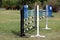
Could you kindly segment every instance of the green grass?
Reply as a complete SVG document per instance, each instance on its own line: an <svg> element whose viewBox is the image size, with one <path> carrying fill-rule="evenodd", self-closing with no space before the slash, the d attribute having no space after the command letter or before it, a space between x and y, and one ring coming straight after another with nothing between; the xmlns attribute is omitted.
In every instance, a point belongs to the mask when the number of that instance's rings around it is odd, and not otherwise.
<svg viewBox="0 0 60 40"><path fill-rule="evenodd" d="M41 28L40 30L40 33L41 35L45 35L46 37L45 38L39 38L39 37L38 38L31 38L31 37L28 37L28 38L19 37L18 35L15 34L18 34L20 30L20 19L19 18L20 18L20 14L19 11L16 10L2 10L2 11L0 11L0 40L60 40L60 13L53 13L54 17L49 18L48 26L49 28L53 28L51 30L44 30L42 28L44 28L45 27L45 19L40 21L40 28ZM32 32L30 31L31 34L34 34L34 33L37 34L35 33L36 31L35 30L33 31ZM34 31L35 31L35 32Z"/></svg>

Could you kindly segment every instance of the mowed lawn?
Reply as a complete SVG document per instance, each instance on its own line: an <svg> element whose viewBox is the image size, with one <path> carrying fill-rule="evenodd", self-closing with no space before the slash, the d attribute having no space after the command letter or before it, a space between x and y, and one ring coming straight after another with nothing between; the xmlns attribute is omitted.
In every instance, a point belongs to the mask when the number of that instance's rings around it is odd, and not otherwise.
<svg viewBox="0 0 60 40"><path fill-rule="evenodd" d="M48 27L52 29L50 30L46 30L42 29L45 27L45 21L47 20L43 19L41 20L40 23L40 35L45 35L47 37L43 38L38 38L40 37L35 38L27 37L28 38L24 37L20 37L16 34L19 34L20 30L20 11L14 10L0 10L0 40L60 40L60 13L53 13L53 16L55 17L51 17L49 18ZM33 34L34 34L34 30L33 32L30 33ZM36 34L36 33L35 32L35 34Z"/></svg>

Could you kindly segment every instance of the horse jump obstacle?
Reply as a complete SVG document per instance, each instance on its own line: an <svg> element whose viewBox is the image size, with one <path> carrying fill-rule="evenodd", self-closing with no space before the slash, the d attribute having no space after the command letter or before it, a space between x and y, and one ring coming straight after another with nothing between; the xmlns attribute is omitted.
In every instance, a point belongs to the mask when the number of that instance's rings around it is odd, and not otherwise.
<svg viewBox="0 0 60 40"><path fill-rule="evenodd" d="M36 8L36 14L35 15L36 18L35 18L36 20L33 20L33 23L35 21L36 24L35 25L34 27L36 26L37 27L37 35L32 35L31 37L45 37L45 36L42 36L39 34L39 5L36 6L38 8ZM30 18L27 18L28 17L28 15L26 15L26 19L24 19L24 13L23 13L24 12L24 10L22 10L23 12L21 13L21 21L23 22L21 23L21 36L25 36L25 30L24 30L24 26L30 24L30 23L26 23L25 25L24 22L26 20L30 19ZM46 5L46 14L48 10ZM48 24L48 22L46 21L46 24ZM25 29L28 30L29 28ZM30 29L33 27L30 27ZM23 13L23 14L22 13ZM47 19L47 18L46 18ZM23 21L22 20L23 20ZM31 22L32 23L32 22Z"/></svg>

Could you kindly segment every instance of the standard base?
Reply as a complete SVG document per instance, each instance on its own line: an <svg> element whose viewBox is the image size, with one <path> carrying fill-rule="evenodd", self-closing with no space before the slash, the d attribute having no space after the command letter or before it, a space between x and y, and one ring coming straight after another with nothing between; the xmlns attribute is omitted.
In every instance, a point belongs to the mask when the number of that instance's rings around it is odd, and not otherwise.
<svg viewBox="0 0 60 40"><path fill-rule="evenodd" d="M52 28L44 28L42 29L50 30Z"/></svg>
<svg viewBox="0 0 60 40"><path fill-rule="evenodd" d="M46 36L37 35L33 35L30 37L43 37L44 38Z"/></svg>

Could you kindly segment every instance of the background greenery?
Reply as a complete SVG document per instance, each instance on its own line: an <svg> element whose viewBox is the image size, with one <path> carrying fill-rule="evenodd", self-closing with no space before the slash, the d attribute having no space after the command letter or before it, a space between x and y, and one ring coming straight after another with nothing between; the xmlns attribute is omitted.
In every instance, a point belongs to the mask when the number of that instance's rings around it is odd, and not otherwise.
<svg viewBox="0 0 60 40"><path fill-rule="evenodd" d="M55 5L55 6L60 6L60 0L24 0L24 1L23 0L3 0L2 1L0 0L0 4L1 6L0 7L5 7L6 8L6 7L12 7L13 8L13 7L20 6L21 9L22 5L24 3L28 4L30 8L35 8L33 7L34 5L39 4L41 8L42 6L45 6L46 4L53 5L54 6ZM2 4L2 5L1 4ZM32 5L33 5L33 6Z"/></svg>
<svg viewBox="0 0 60 40"><path fill-rule="evenodd" d="M18 35L20 32L20 11L18 10L0 10L0 40L60 40L60 12L54 13L53 12L54 17L50 18L49 17L49 22L48 27L53 28L50 30L43 30L42 28L46 27L45 26L45 19L41 20L40 23L40 33L41 35L45 35L47 37L43 38L38 38L40 37L36 38L26 37L21 37ZM55 7L55 6L59 6L60 8L60 0L55 0L51 1L53 0L47 0L46 2L46 0L43 2L40 1L42 0L35 0L31 1L33 0L27 1L29 0L25 0L23 1L29 5L29 8L35 8L33 7L37 4L41 5L39 6L42 7L46 5L47 4L51 5ZM21 9L23 3L22 0L17 1L19 0L1 0L3 1L0 0L0 7L6 8L11 7L9 8L14 8L19 5ZM36 29L34 33L34 30L33 32L29 32L27 33L34 34L35 34L36 31ZM55 8L54 10L56 10ZM2 5L1 6L1 4L2 4Z"/></svg>

